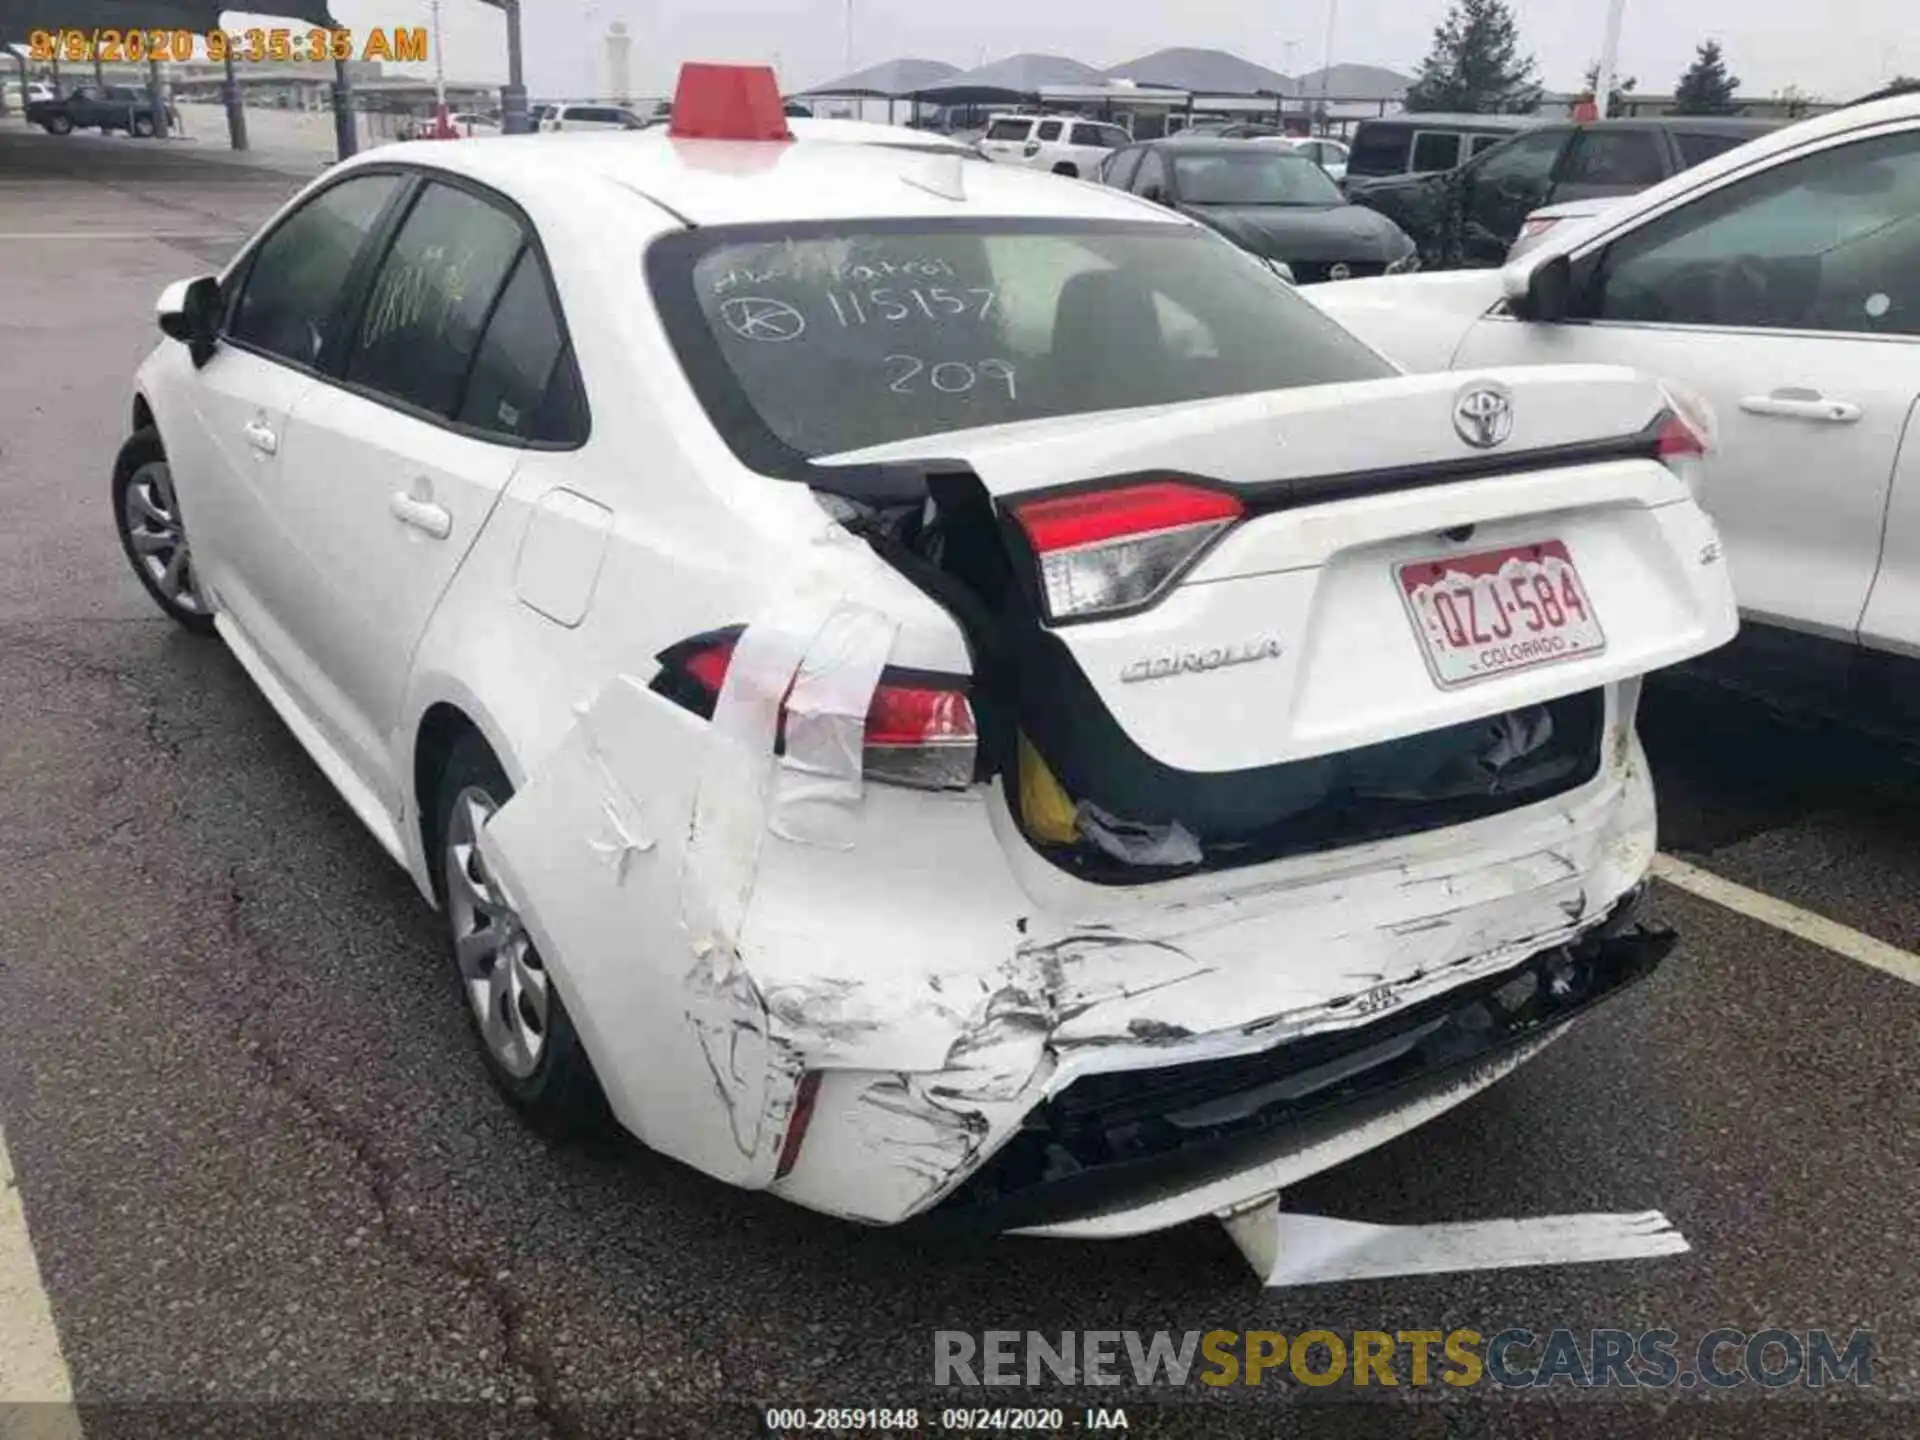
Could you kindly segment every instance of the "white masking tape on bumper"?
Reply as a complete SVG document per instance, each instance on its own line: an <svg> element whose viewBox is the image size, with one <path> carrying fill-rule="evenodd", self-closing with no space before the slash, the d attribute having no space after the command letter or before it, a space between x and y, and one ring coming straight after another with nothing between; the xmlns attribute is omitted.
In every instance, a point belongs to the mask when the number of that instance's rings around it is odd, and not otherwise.
<svg viewBox="0 0 1920 1440"><path fill-rule="evenodd" d="M1598 1213L1421 1225L1378 1225L1281 1211L1276 1195L1224 1219L1225 1226L1266 1286L1289 1286L1426 1274L1638 1259L1682 1253L1691 1248L1680 1233L1658 1210L1632 1214Z"/></svg>
<svg viewBox="0 0 1920 1440"><path fill-rule="evenodd" d="M895 619L866 607L843 603L832 613L808 650L787 701L786 744L777 779L770 828L784 840L851 850L860 801L866 716L899 627Z"/></svg>
<svg viewBox="0 0 1920 1440"><path fill-rule="evenodd" d="M730 952L739 935L751 891L767 813L780 708L808 650L837 604L833 595L800 595L748 625L736 644L714 710L697 792L683 874L683 914L695 954L704 959L717 951Z"/></svg>

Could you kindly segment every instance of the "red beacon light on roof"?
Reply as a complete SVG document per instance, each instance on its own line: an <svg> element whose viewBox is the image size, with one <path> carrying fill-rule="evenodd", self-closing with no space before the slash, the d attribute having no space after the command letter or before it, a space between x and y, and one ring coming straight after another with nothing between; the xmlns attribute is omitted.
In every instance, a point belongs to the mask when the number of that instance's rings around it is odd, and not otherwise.
<svg viewBox="0 0 1920 1440"><path fill-rule="evenodd" d="M731 65L690 62L682 65L672 106L669 136L678 139L757 141L788 141L792 140L775 74L770 67L758 65Z"/></svg>

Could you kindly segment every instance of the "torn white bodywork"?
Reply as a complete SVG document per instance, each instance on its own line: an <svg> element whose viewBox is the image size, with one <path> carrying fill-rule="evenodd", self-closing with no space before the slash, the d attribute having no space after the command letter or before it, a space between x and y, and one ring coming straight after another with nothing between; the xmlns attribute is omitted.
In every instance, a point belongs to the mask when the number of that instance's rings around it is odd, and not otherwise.
<svg viewBox="0 0 1920 1440"><path fill-rule="evenodd" d="M1416 1225L1378 1225L1282 1211L1275 1196L1226 1219L1226 1228L1268 1286L1300 1285L1422 1274L1637 1259L1684 1253L1691 1247L1661 1212L1583 1214Z"/></svg>
<svg viewBox="0 0 1920 1440"><path fill-rule="evenodd" d="M811 643L845 627L878 643L886 629L823 602L760 642L771 661L733 713L754 714L759 751L660 703L634 675L612 681L544 768L495 818L484 841L491 861L521 904L588 1041L617 1116L647 1143L740 1185L770 1185L801 1074L823 1072L805 1144L780 1193L854 1219L890 1223L932 1206L1014 1131L1028 1112L1084 1074L1219 1058L1363 1023L1571 940L1642 879L1655 848L1652 792L1618 692L1610 697L1608 760L1595 780L1548 805L1401 839L1134 889L1075 882L1024 845L996 790L933 794L877 785L831 805L832 823L796 827L780 819L785 764L772 753L772 702L809 687ZM647 815L651 849L623 848L627 872L607 864L609 813ZM1429 1103L1355 1129L1369 1148L1439 1111ZM1160 1224L1211 1213L1226 1201L1201 1196L1155 1210ZM1294 1165L1258 1177L1266 1191L1312 1172ZM660 763L663 753L710 760L724 750L725 766ZM1348 1144L1322 1150L1320 1168L1359 1152ZM858 644L860 675L878 669Z"/></svg>

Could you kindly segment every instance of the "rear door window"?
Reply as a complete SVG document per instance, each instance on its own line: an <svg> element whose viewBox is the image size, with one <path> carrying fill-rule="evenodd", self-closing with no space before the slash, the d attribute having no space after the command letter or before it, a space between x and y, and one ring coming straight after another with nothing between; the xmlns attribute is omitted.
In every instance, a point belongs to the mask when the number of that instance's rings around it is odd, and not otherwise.
<svg viewBox="0 0 1920 1440"><path fill-rule="evenodd" d="M461 391L487 318L525 239L519 222L496 206L464 190L436 183L425 188L398 232L372 283L348 363L345 378L438 416L451 417L460 405Z"/></svg>
<svg viewBox="0 0 1920 1440"><path fill-rule="evenodd" d="M1038 128L1036 138L1044 142L1053 142L1059 139L1063 130L1063 123L1059 121L1043 121Z"/></svg>
<svg viewBox="0 0 1920 1440"><path fill-rule="evenodd" d="M1170 181L1165 159L1159 149L1144 150L1142 160L1131 187L1137 193L1158 199L1165 198Z"/></svg>
<svg viewBox="0 0 1920 1440"><path fill-rule="evenodd" d="M990 141L1019 142L1026 140L1030 127L1030 122L1022 119L1001 119L993 122L988 128L983 138Z"/></svg>
<svg viewBox="0 0 1920 1440"><path fill-rule="evenodd" d="M577 411L578 380L540 256L529 246L523 249L492 313L469 375L458 418L463 423L509 437L557 443L577 443L584 438L584 416Z"/></svg>
<svg viewBox="0 0 1920 1440"><path fill-rule="evenodd" d="M1128 187L1145 151L1137 147L1119 151L1105 163L1102 178L1107 184L1123 189Z"/></svg>
<svg viewBox="0 0 1920 1440"><path fill-rule="evenodd" d="M228 336L240 344L315 368L331 362L334 316L351 266L388 204L396 197L404 181L395 174L356 177L323 190L283 220L263 241L250 261L227 325Z"/></svg>
<svg viewBox="0 0 1920 1440"><path fill-rule="evenodd" d="M1619 188L1646 188L1665 178L1665 162L1657 136L1648 129L1586 130L1577 133L1564 161L1560 178L1561 184Z"/></svg>
<svg viewBox="0 0 1920 1440"><path fill-rule="evenodd" d="M1399 174L1407 169L1411 131L1406 125L1363 123L1357 130L1349 157L1349 173L1358 176Z"/></svg>
<svg viewBox="0 0 1920 1440"><path fill-rule="evenodd" d="M1422 131L1415 134L1411 154L1410 169L1417 174L1452 169L1459 163L1461 136L1456 132Z"/></svg>
<svg viewBox="0 0 1920 1440"><path fill-rule="evenodd" d="M1683 166L1689 168L1743 144L1754 137L1736 134L1691 132L1681 131L1673 135L1679 149Z"/></svg>
<svg viewBox="0 0 1920 1440"><path fill-rule="evenodd" d="M1476 156L1508 137L1496 134L1481 134L1470 137L1469 156Z"/></svg>

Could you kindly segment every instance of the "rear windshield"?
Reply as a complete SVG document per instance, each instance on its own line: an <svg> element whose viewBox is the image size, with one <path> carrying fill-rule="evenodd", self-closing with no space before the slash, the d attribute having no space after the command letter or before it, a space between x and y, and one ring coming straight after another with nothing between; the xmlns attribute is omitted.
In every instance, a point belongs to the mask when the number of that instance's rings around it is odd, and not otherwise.
<svg viewBox="0 0 1920 1440"><path fill-rule="evenodd" d="M1188 401L1390 375L1393 369L1252 258L1199 227L1161 223L1011 219L945 223L914 221L705 228L664 237L648 252L649 281L683 363L716 425L746 462L770 473L803 474L806 460L929 434L1046 417Z"/></svg>
<svg viewBox="0 0 1920 1440"><path fill-rule="evenodd" d="M1358 127L1348 159L1349 175L1390 175L1402 173L1408 168L1408 157L1411 129L1404 125L1363 123Z"/></svg>
<svg viewBox="0 0 1920 1440"><path fill-rule="evenodd" d="M1273 205L1322 206L1342 204L1341 193L1317 163L1302 154L1249 147L1244 150L1175 155L1173 162L1176 190L1182 202L1201 205Z"/></svg>

